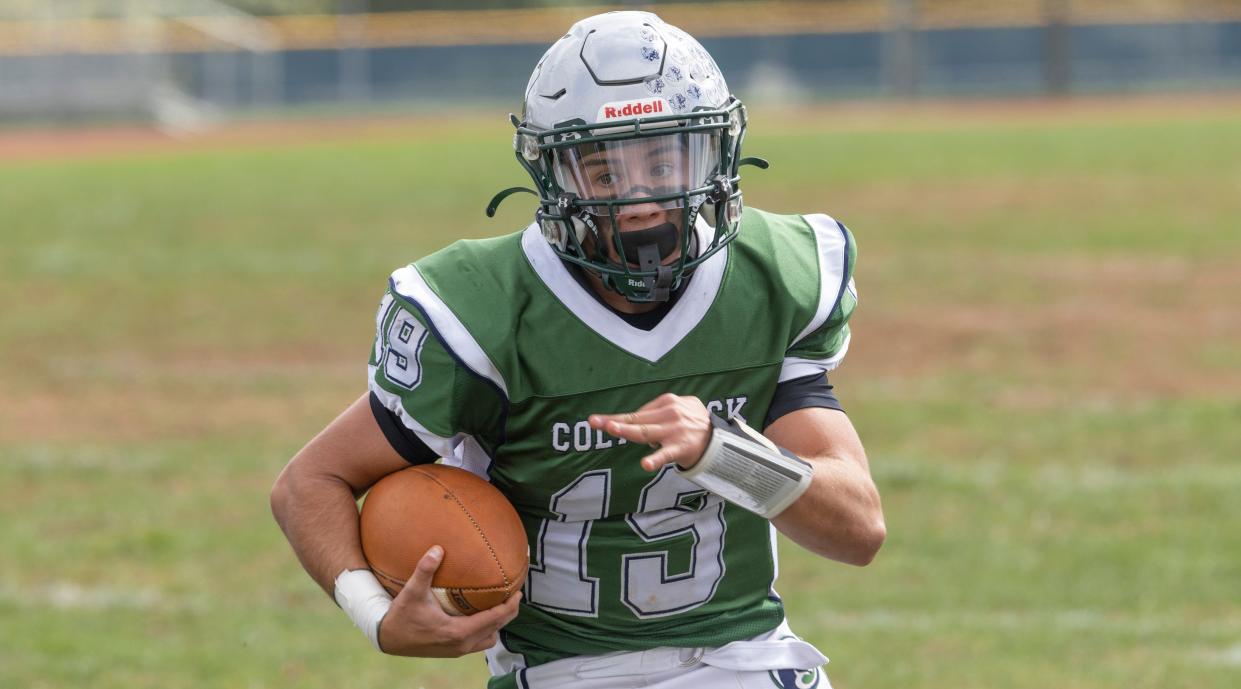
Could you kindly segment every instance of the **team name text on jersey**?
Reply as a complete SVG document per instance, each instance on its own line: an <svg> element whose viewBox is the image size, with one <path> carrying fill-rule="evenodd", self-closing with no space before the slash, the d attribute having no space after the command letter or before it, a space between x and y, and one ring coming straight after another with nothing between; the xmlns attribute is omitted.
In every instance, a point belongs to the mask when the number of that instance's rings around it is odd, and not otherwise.
<svg viewBox="0 0 1241 689"><path fill-rule="evenodd" d="M564 422L555 422L551 429L551 447L559 453L566 453L571 451L582 452L607 449L618 446L626 445L628 441L623 438L616 438L607 434L603 431L590 428L588 420L581 420L574 423ZM711 400L705 405L710 412L728 418L739 415L748 398L744 396L726 398L722 400Z"/></svg>

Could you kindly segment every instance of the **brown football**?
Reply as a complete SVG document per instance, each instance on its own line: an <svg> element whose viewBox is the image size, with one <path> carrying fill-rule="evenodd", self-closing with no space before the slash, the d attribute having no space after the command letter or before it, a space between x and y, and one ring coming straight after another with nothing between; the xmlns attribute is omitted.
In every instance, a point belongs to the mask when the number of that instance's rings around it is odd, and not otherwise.
<svg viewBox="0 0 1241 689"><path fill-rule="evenodd" d="M515 509L493 485L465 470L438 464L409 467L384 477L369 490L361 511L361 540L364 554L379 581L395 597L429 548L438 544L444 549L443 559L432 581L433 592L446 612L456 615L470 615L502 603L522 587L527 572L528 550L525 531Z"/></svg>

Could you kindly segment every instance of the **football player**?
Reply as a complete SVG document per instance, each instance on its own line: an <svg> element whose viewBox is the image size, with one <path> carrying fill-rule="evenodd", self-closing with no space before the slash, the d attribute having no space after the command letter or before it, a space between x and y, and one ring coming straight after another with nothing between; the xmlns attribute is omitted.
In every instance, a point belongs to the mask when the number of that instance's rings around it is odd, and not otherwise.
<svg viewBox="0 0 1241 689"><path fill-rule="evenodd" d="M688 34L645 12L613 12L581 20L548 50L529 81L513 141L517 159L532 178L539 205L533 224L516 234L455 244L393 272L377 315L368 391L293 458L272 489L273 512L305 568L383 653L449 657L485 650L494 688L599 687L828 686L818 671L827 658L791 632L776 588L776 530L817 555L855 565L869 564L886 535L880 504L860 441L825 377L845 356L856 298L852 278L856 253L850 231L827 215L777 215L743 207L738 167L766 162L740 157L748 117L708 53ZM524 591L499 607L468 617L448 617L428 589L443 552L432 547L395 600L377 583L360 550L355 499L387 473L440 458L489 479L515 505L527 530L531 560Z"/></svg>

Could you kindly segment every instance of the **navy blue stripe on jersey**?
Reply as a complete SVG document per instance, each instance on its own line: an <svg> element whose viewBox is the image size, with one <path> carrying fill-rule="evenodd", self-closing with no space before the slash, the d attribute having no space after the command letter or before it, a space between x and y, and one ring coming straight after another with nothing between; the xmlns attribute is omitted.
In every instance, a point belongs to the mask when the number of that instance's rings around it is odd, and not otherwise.
<svg viewBox="0 0 1241 689"><path fill-rule="evenodd" d="M501 401L501 415L497 430L497 441L495 448L505 444L507 437L507 421L509 414L510 403L507 395L504 390L491 379L470 367L449 345L447 340L440 332L423 306L413 299L399 292L395 280L389 278L390 291L395 298L417 310L428 328L443 348L463 370L467 371L492 389ZM490 475L491 465L486 472Z"/></svg>
<svg viewBox="0 0 1241 689"><path fill-rule="evenodd" d="M849 262L850 254L851 234L845 225L838 220L833 219L841 230L844 239L843 262L841 273L841 282L838 289L836 300L828 314L828 320L830 321L832 315L839 308L850 279Z"/></svg>
<svg viewBox="0 0 1241 689"><path fill-rule="evenodd" d="M807 376L791 379L778 384L763 425L764 429L786 414L800 409L813 407L832 409L844 412L843 408L833 391L834 386L829 383L827 375L822 373L817 373Z"/></svg>
<svg viewBox="0 0 1241 689"><path fill-rule="evenodd" d="M383 405L375 393L371 392L369 396L370 408L379 427L394 450L412 465L435 463L439 456L425 444L414 432L404 425L396 414Z"/></svg>
<svg viewBox="0 0 1241 689"><path fill-rule="evenodd" d="M529 663L524 653L519 653L512 650L511 643L508 641L509 633L502 628L498 633L498 640L502 648L506 651L519 656L523 666L529 666Z"/></svg>

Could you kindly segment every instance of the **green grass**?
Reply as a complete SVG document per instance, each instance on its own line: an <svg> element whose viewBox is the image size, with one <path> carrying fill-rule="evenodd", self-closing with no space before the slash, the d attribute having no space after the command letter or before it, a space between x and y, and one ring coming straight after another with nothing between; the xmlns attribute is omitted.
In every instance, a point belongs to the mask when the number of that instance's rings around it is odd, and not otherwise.
<svg viewBox="0 0 1241 689"><path fill-rule="evenodd" d="M834 379L865 441L884 500L890 536L876 563L862 570L823 561L784 544L780 586L796 629L831 656L830 675L836 687L1225 688L1241 683L1241 360L1241 193L1241 116L1206 107L1143 117L1018 118L1011 124L963 112L952 120L886 116L864 126L757 111L747 151L772 159L772 170L746 172L747 201L776 211L827 211L846 221L858 236L860 303L851 358ZM0 601L0 687L468 686L486 677L481 656L441 662L378 656L300 569L267 511L267 489L287 457L360 391L375 309L389 270L453 240L511 231L529 219L529 201L517 196L490 222L481 212L494 190L522 182L501 119L349 143L170 151L122 157L0 164Z"/></svg>

